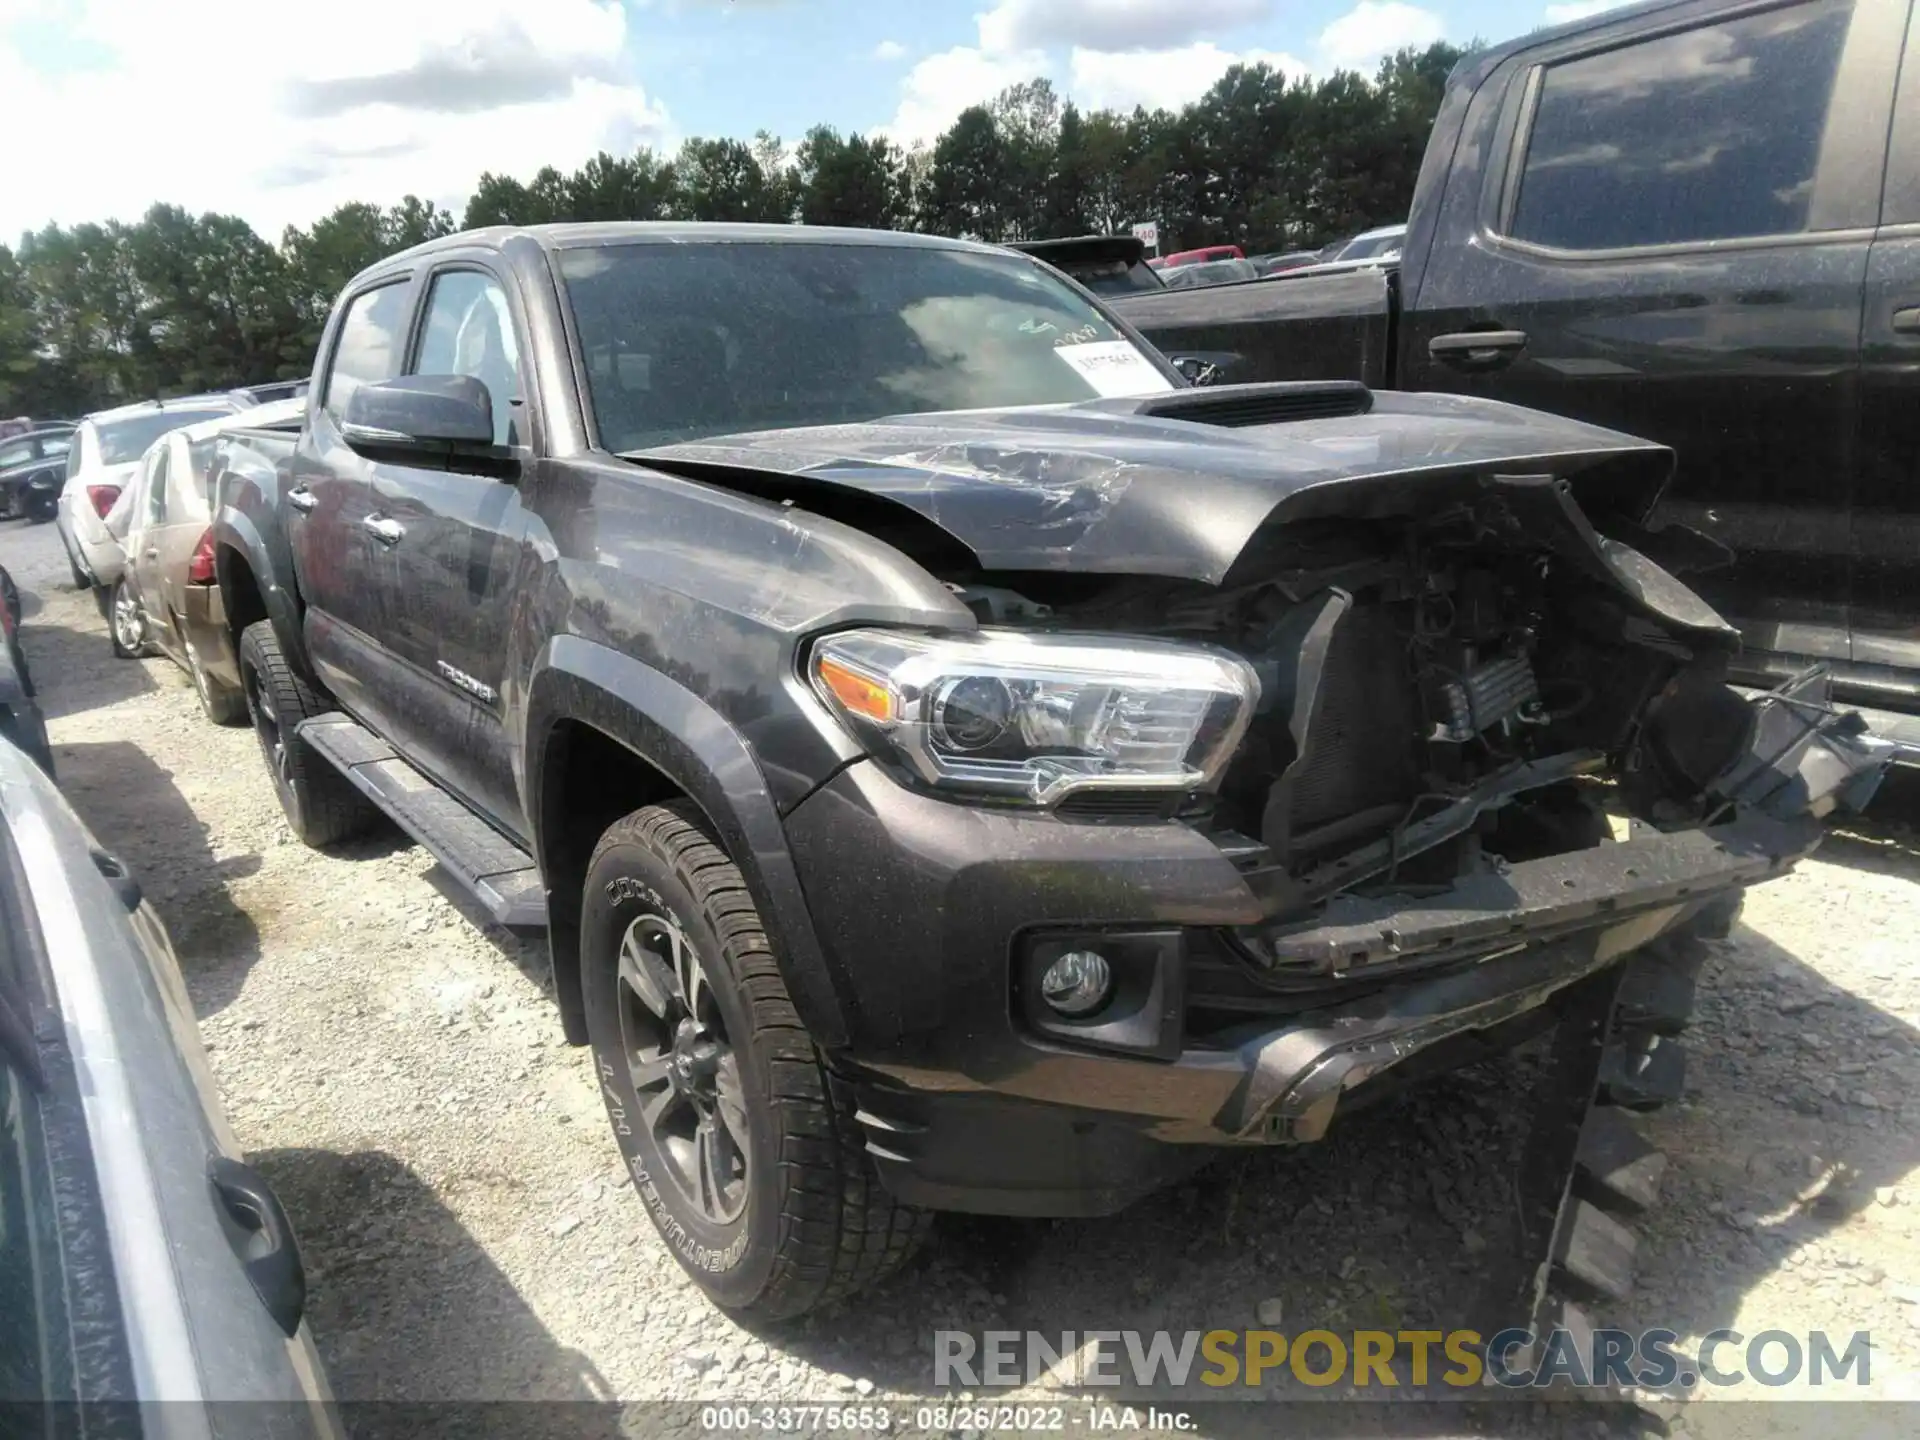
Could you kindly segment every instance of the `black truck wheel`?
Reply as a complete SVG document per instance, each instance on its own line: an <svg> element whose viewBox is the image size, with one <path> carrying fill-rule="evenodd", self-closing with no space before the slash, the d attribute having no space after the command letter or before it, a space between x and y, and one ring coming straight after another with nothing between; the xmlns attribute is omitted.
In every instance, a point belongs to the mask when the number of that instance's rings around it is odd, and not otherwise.
<svg viewBox="0 0 1920 1440"><path fill-rule="evenodd" d="M764 1321L790 1317L853 1292L881 1277L912 1252L930 1217L891 1199L866 1156L850 1099L824 1065L790 999L743 878L690 806L670 805L639 809L607 830L590 860L582 913L582 974L590 1040L609 1117L647 1211L673 1256L720 1307Z"/></svg>
<svg viewBox="0 0 1920 1440"><path fill-rule="evenodd" d="M368 828L377 812L349 781L315 753L296 733L298 722L328 709L285 660L269 621L259 621L243 631L239 656L246 705L284 813L293 833L307 845L319 847L350 837Z"/></svg>

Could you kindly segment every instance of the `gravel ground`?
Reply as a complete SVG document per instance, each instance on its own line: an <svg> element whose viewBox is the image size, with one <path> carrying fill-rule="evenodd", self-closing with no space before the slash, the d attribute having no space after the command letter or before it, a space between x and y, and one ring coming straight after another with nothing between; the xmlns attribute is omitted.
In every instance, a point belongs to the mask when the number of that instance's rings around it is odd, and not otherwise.
<svg viewBox="0 0 1920 1440"><path fill-rule="evenodd" d="M72 590L52 526L0 528L0 558L27 593L26 638L68 795L95 831L136 868L173 936L234 1127L293 1215L309 1266L312 1323L342 1399L857 1398L928 1393L932 1330L1415 1326L1455 1324L1485 1257L1512 1133L1497 1096L1527 1083L1524 1061L1357 1117L1323 1147L1236 1157L1113 1220L1062 1224L946 1220L907 1272L857 1302L788 1326L750 1333L705 1304L658 1243L621 1171L584 1053L561 1044L543 948L486 925L422 851L389 834L321 855L291 839L249 731L208 725L183 674L165 660L114 661L96 605ZM1920 1399L1920 964L1920 845L1902 817L1920 815L1920 785L1902 784L1794 876L1753 894L1742 927L1714 949L1686 1104L1652 1126L1672 1158L1665 1205L1644 1225L1638 1293L1619 1321L1672 1327L1687 1343L1713 1328L1872 1331L1872 1396Z"/></svg>

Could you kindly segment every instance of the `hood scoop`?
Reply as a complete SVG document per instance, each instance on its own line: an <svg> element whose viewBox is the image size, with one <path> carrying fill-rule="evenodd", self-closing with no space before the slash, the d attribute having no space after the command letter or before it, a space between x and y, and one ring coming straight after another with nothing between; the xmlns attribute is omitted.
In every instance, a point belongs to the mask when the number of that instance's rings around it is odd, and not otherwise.
<svg viewBox="0 0 1920 1440"><path fill-rule="evenodd" d="M1373 394L1363 383L1347 381L1287 382L1189 388L1154 397L1136 407L1135 414L1231 428L1364 415L1373 408Z"/></svg>

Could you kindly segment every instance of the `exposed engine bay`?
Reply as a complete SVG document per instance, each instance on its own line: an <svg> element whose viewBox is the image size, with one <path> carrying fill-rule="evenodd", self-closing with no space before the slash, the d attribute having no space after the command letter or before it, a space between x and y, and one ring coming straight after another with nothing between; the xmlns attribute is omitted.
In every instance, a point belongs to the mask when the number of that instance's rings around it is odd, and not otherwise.
<svg viewBox="0 0 1920 1440"><path fill-rule="evenodd" d="M1252 663L1262 683L1257 715L1214 794L1189 798L1179 813L1228 845L1277 918L1303 914L1337 893L1419 895L1519 862L1600 845L1609 833L1601 802L1613 780L1629 813L1667 830L1707 823L1731 807L1709 787L1748 748L1755 715L1720 679L1738 635L1655 563L1592 530L1563 484L1527 477L1491 480L1480 492L1418 518L1310 518L1262 533L1219 588L1164 578L987 573L949 582L984 624L1099 631L1215 644ZM1104 796L1080 811L1097 816Z"/></svg>

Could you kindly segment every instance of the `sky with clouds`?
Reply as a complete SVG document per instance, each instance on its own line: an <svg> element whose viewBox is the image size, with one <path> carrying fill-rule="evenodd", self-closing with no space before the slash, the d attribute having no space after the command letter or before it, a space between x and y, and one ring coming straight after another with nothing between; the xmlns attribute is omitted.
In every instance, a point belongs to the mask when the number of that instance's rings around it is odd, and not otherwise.
<svg viewBox="0 0 1920 1440"><path fill-rule="evenodd" d="M1606 7L1617 0L858 0L329 0L0 0L0 134L9 138L0 172L0 240L45 223L137 217L154 200L239 214L271 237L353 198L388 203L411 191L458 209L482 170L529 176L544 163L570 168L598 151L673 146L689 135L749 135L764 128L793 141L818 121L911 143L935 136L966 106L1037 74L1086 107L1177 106L1199 95L1233 62L1263 60L1293 74L1365 69L1399 46L1500 39Z"/></svg>

